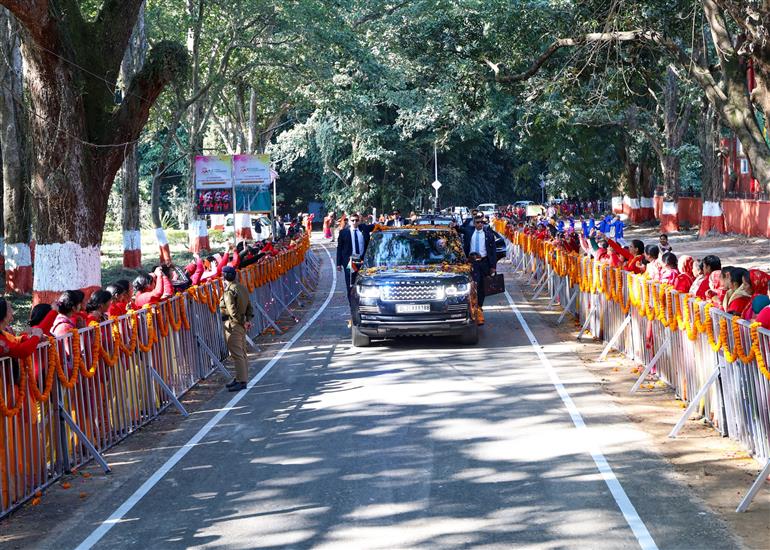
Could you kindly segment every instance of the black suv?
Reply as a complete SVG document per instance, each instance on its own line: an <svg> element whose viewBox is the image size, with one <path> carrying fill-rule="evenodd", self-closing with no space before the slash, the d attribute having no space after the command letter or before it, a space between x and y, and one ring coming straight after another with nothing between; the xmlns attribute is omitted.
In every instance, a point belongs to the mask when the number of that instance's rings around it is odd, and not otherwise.
<svg viewBox="0 0 770 550"><path fill-rule="evenodd" d="M357 347L369 346L371 338L385 338L397 336L432 335L460 335L462 343L472 345L478 343L478 328L471 302L475 300L470 267L464 254L460 237L454 229L440 227L414 226L373 232L355 284L351 292L352 344Z"/></svg>

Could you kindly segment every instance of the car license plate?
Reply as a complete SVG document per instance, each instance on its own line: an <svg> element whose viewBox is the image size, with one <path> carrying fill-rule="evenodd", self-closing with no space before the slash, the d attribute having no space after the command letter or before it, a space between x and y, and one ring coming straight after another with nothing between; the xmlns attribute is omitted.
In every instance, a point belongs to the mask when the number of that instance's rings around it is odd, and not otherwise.
<svg viewBox="0 0 770 550"><path fill-rule="evenodd" d="M396 313L415 313L430 312L430 304L396 304Z"/></svg>

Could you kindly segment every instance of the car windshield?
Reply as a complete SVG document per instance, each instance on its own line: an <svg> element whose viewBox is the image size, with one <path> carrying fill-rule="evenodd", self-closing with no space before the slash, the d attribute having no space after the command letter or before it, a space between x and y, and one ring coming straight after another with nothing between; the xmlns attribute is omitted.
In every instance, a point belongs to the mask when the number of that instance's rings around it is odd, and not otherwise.
<svg viewBox="0 0 770 550"><path fill-rule="evenodd" d="M403 231L387 231L377 232L373 234L364 259L364 267L384 267L418 265L435 265L445 263L453 264L465 261L465 257L458 234L454 231L426 230L407 230Z"/></svg>

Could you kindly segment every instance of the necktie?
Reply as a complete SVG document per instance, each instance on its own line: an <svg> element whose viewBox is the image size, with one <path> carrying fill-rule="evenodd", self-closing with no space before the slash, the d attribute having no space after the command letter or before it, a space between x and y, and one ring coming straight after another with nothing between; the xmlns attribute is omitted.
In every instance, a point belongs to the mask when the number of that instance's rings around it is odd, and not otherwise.
<svg viewBox="0 0 770 550"><path fill-rule="evenodd" d="M358 231L356 228L353 233L354 238L353 241L353 254L355 255L359 255L358 246L359 245L358 238Z"/></svg>

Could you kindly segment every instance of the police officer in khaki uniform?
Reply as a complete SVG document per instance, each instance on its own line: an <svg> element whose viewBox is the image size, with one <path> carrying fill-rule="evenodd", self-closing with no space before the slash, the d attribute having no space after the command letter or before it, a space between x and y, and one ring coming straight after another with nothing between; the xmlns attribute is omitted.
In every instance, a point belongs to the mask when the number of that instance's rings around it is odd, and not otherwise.
<svg viewBox="0 0 770 550"><path fill-rule="evenodd" d="M235 392L246 388L248 377L248 366L245 337L251 326L251 320L253 316L252 308L246 288L236 281L236 270L230 266L225 266L222 271L225 289L220 304L220 309L224 323L227 348L234 361L236 374L234 379L227 385L228 391Z"/></svg>

